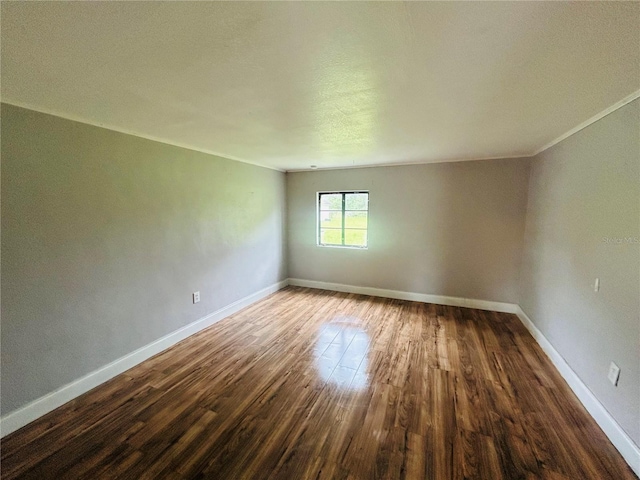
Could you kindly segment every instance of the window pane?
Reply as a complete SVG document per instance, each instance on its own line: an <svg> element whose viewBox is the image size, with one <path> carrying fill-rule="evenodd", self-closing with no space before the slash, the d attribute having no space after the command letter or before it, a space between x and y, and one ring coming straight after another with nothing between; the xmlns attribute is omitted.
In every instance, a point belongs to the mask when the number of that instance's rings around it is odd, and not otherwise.
<svg viewBox="0 0 640 480"><path fill-rule="evenodd" d="M342 194L320 194L320 210L342 210Z"/></svg>
<svg viewBox="0 0 640 480"><path fill-rule="evenodd" d="M367 210L368 206L368 194L364 193L359 193L357 194L346 194L345 199L345 210Z"/></svg>
<svg viewBox="0 0 640 480"><path fill-rule="evenodd" d="M345 212L345 228L360 228L367 229L367 211L361 212Z"/></svg>
<svg viewBox="0 0 640 480"><path fill-rule="evenodd" d="M342 228L342 211L320 211L320 226L324 228Z"/></svg>
<svg viewBox="0 0 640 480"><path fill-rule="evenodd" d="M337 229L321 229L320 238L320 243L326 245L342 245L342 234L341 230Z"/></svg>
<svg viewBox="0 0 640 480"><path fill-rule="evenodd" d="M345 245L353 246L366 247L367 245L367 230L353 230L345 229Z"/></svg>

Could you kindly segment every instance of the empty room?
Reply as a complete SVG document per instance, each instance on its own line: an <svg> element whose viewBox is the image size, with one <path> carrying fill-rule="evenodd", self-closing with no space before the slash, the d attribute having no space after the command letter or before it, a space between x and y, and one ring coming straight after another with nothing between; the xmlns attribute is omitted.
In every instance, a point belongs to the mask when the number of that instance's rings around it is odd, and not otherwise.
<svg viewBox="0 0 640 480"><path fill-rule="evenodd" d="M640 2L321 2L1 1L1 254L0 474L2 479L398 479L421 480L478 479L622 480L640 477Z"/></svg>

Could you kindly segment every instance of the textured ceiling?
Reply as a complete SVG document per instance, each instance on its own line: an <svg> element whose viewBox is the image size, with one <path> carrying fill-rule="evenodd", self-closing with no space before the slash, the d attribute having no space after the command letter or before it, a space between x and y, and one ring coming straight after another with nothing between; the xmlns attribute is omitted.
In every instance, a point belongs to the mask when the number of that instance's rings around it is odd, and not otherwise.
<svg viewBox="0 0 640 480"><path fill-rule="evenodd" d="M255 2L2 2L2 101L279 169L421 162L527 155L640 88L640 3L476 2L367 3Z"/></svg>

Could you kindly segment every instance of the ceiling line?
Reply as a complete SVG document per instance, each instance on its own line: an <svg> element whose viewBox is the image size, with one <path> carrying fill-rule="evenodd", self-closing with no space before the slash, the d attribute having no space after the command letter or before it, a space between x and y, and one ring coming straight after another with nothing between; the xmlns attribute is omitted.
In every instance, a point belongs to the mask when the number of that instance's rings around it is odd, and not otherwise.
<svg viewBox="0 0 640 480"><path fill-rule="evenodd" d="M554 146L560 142L577 133L592 124L605 117L631 102L639 98L640 98L640 89L631 94L595 115L582 123L571 129L547 144L536 150L531 156L535 156Z"/></svg>
<svg viewBox="0 0 640 480"><path fill-rule="evenodd" d="M504 159L531 158L541 153L582 130L587 127L637 99L640 98L640 90L638 90L598 113L555 139L529 154L506 156L487 157L452 159L448 159L429 161L421 161L398 163L387 163L371 165L348 166L342 167L329 167L312 169L308 168L298 169L288 169L287 172L301 172L308 171L331 170L376 167L383 167L409 165L429 164L436 163L450 163L468 161L497 160Z"/></svg>
<svg viewBox="0 0 640 480"><path fill-rule="evenodd" d="M149 140L219 157L281 172L296 172L326 170L333 170L411 165L438 163L452 163L457 162L525 158L534 157L612 113L640 97L640 90L637 90L609 107L605 109L536 150L529 154L502 156L436 160L430 161L421 161L397 163L388 163L369 165L357 165L319 168L283 169L232 157L205 149L197 148L183 144L169 141L148 135L138 133L125 129L91 121L72 115L61 114L48 109L38 108L19 102L0 100L4 103L73 121L111 130Z"/></svg>
<svg viewBox="0 0 640 480"><path fill-rule="evenodd" d="M81 117L73 115L63 114L49 109L36 107L20 102L1 99L2 103L54 116L68 120L114 131L120 133L133 136L160 143L206 154L215 156L220 158L239 162L282 172L287 172L283 169L259 163L232 157L209 150L195 147L184 144L163 139L149 135L138 133L127 129L106 124L87 120Z"/></svg>
<svg viewBox="0 0 640 480"><path fill-rule="evenodd" d="M472 161L495 160L509 159L530 158L532 154L521 154L519 155L493 156L487 157L474 157L470 158L448 159L425 161L427 160L392 163L369 164L346 166L324 167L320 167L313 169L309 168L293 169L288 169L287 173L291 172L292 173L310 171L333 170L356 169L363 168L387 167L417 165L446 163L454 163Z"/></svg>

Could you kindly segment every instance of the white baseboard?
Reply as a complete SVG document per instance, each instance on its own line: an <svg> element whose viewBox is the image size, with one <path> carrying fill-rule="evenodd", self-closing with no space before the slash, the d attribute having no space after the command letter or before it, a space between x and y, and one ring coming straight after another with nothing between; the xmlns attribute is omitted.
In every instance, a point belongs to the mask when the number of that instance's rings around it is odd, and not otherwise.
<svg viewBox="0 0 640 480"><path fill-rule="evenodd" d="M566 362L518 305L514 304L456 297L441 296L375 288L354 286L335 283L289 278L290 285L389 298L471 308L509 313L515 313L529 331L584 406L635 473L640 477L640 449L619 425L610 414Z"/></svg>
<svg viewBox="0 0 640 480"><path fill-rule="evenodd" d="M609 413L518 305L507 303L399 291L290 278L272 285L222 308L82 377L0 418L0 438L24 426L51 411L188 337L288 285L322 289L414 301L495 311L516 314L535 339L581 402L636 474L640 477L640 449L618 424Z"/></svg>
<svg viewBox="0 0 640 480"><path fill-rule="evenodd" d="M516 304L498 302L457 297L444 296L401 291L348 285L333 283L300 279L293 278L289 278L289 285L327 290L368 295L373 296L421 302L486 310L508 313L516 313L518 308Z"/></svg>
<svg viewBox="0 0 640 480"><path fill-rule="evenodd" d="M635 473L640 477L640 449L615 420L585 384L581 380L547 339L518 305L517 315L551 361L580 401Z"/></svg>
<svg viewBox="0 0 640 480"><path fill-rule="evenodd" d="M0 418L0 438L20 428L88 391L168 348L180 341L217 322L288 285L288 280L284 280L243 298L177 330L118 359L8 414Z"/></svg>

